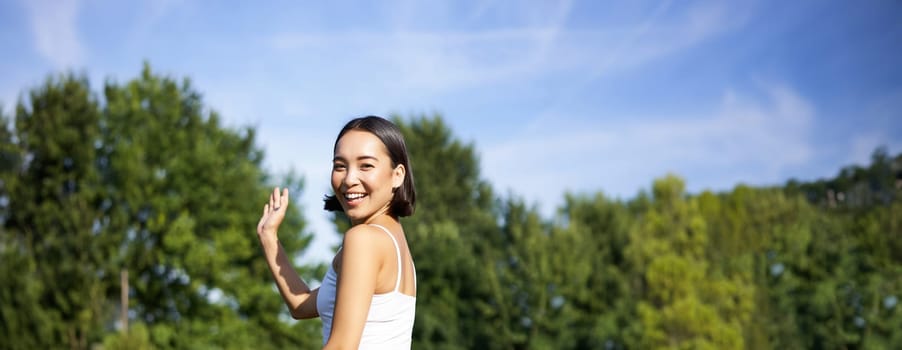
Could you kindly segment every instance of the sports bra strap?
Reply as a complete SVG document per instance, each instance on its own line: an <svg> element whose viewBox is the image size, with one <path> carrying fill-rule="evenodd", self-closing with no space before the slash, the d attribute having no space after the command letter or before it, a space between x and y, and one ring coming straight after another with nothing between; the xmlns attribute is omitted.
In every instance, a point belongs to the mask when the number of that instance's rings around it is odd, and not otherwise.
<svg viewBox="0 0 902 350"><path fill-rule="evenodd" d="M397 256L398 262L398 271L396 284L394 290L396 292L399 290L402 276L402 262L400 248L398 243L394 236L390 232L388 229L380 225L374 224L370 224L370 226L374 226L379 228L383 230L391 239L396 249Z"/></svg>

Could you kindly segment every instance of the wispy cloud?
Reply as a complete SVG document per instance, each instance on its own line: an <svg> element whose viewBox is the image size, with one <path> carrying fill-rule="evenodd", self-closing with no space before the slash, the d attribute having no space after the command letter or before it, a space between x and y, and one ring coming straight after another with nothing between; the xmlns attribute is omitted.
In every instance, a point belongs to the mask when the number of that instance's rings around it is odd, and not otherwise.
<svg viewBox="0 0 902 350"><path fill-rule="evenodd" d="M411 4L404 4L395 14L391 32L329 32L323 33L289 32L276 34L269 39L270 47L280 53L293 52L305 53L316 52L332 57L341 57L385 72L401 90L416 89L427 89L443 91L477 85L527 78L549 72L544 67L550 57L557 55L555 44L559 35L565 35L565 26L572 4L567 0L548 7L517 6L520 22L519 26L476 30L454 30L420 29L407 24L417 11L405 11ZM469 18L475 21L493 6L491 2L479 4ZM336 49L353 56L338 55L328 52Z"/></svg>
<svg viewBox="0 0 902 350"><path fill-rule="evenodd" d="M659 3L656 7L641 18L622 26L601 30L597 29L589 31L570 31L560 37L556 50L562 58L558 64L579 71L567 90L559 91L559 103L567 103L575 91L581 90L596 81L616 75L631 74L649 65L665 61L670 57L689 51L706 42L744 26L753 15L754 9L739 2L728 4L713 2L697 2L684 6L672 6L670 1Z"/></svg>
<svg viewBox="0 0 902 350"><path fill-rule="evenodd" d="M543 59L539 53L549 37L553 37L555 29L541 28L537 29L509 29L472 33L439 32L359 33L341 33L319 34L291 33L277 35L270 41L273 48L281 51L316 52L322 53L339 48L345 52L353 52L355 57L346 59L365 63L367 67L378 68L393 78L394 82L406 88L423 88L441 90L460 88L485 83L495 83L514 78L525 78L539 71L536 67ZM326 56L339 56L327 52Z"/></svg>
<svg viewBox="0 0 902 350"><path fill-rule="evenodd" d="M43 0L23 1L26 9L34 40L34 46L38 53L47 60L57 69L68 68L82 64L85 56L85 51L79 39L77 27L77 20L79 9L79 4L77 0L61 0L57 1Z"/></svg>
<svg viewBox="0 0 902 350"><path fill-rule="evenodd" d="M508 188L542 204L547 211L560 201L560 194L566 191L601 191L621 197L630 196L649 185L647 181L668 173L675 173L717 189L724 189L738 182L751 181L762 183L783 181L786 168L806 163L813 156L809 135L815 113L813 106L790 87L773 84L761 86L764 98L754 98L754 94L743 94L727 91L719 105L706 115L690 116L667 115L638 119L621 116L601 116L589 125L577 125L561 116L545 117L522 134L510 135L507 141L487 148L483 156L483 167L488 178L501 188ZM606 122L601 120L635 120L631 122ZM689 182L689 189L699 189Z"/></svg>
<svg viewBox="0 0 902 350"><path fill-rule="evenodd" d="M622 72L640 67L691 47L739 25L741 18L729 15L724 6L698 6L672 10L665 2L640 22L614 27L583 29L568 28L567 23L572 10L571 2L561 2L555 7L542 9L542 17L529 12L520 14L520 25L474 30L418 30L399 25L393 32L282 32L268 38L269 47L279 54L317 54L349 61L384 72L400 90L423 89L444 91L496 84L516 82L559 74L566 74L573 78L575 85L591 81L611 72ZM475 16L482 16L489 4L475 8Z"/></svg>

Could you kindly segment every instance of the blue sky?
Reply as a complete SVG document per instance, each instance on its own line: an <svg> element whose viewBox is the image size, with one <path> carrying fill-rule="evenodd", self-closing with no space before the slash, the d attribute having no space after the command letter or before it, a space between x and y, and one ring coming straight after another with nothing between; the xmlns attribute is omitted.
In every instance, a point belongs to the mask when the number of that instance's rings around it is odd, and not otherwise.
<svg viewBox="0 0 902 350"><path fill-rule="evenodd" d="M116 1L110 0L4 1L0 1L0 101L8 112L22 92L41 83L48 74L69 69L88 73L96 91L107 78L122 81L136 77L146 59L158 73L191 78L210 108L219 111L229 125L257 127L269 170L279 173L293 167L307 178L307 188L299 201L317 237L307 259L325 259L338 238L321 209L321 197L327 190L333 136L349 118L364 115L441 113L460 139L476 144L483 174L500 193L514 193L536 204L549 216L567 191L629 198L667 172L684 176L690 191L728 190L738 183L757 185L781 184L791 177L806 180L834 176L844 164L865 164L874 148L885 144L893 155L902 151L902 5L899 1L503 1L380 1L362 2Z"/></svg>

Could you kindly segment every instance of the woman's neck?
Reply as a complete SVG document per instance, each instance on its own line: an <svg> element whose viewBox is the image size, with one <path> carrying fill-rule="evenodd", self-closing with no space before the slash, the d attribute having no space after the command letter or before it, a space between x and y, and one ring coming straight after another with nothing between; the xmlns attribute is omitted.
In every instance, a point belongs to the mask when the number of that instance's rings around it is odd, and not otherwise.
<svg viewBox="0 0 902 350"><path fill-rule="evenodd" d="M390 218L395 221L397 221L396 217L390 213L389 209L386 205L386 207L379 210L368 217L357 221L351 221L353 227L360 224L374 224L380 218L384 216Z"/></svg>

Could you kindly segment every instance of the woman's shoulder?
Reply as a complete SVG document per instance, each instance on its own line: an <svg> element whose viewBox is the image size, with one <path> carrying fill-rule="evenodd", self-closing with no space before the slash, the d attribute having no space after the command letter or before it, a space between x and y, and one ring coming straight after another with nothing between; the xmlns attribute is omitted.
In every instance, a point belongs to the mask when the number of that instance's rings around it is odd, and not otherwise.
<svg viewBox="0 0 902 350"><path fill-rule="evenodd" d="M357 224L348 229L345 234L345 237L371 235L377 233L383 232L378 225L370 224Z"/></svg>
<svg viewBox="0 0 902 350"><path fill-rule="evenodd" d="M380 246L387 244L391 245L390 237L378 226L366 224L359 224L352 227L345 233L343 241L343 249L347 249L351 246L365 247Z"/></svg>

